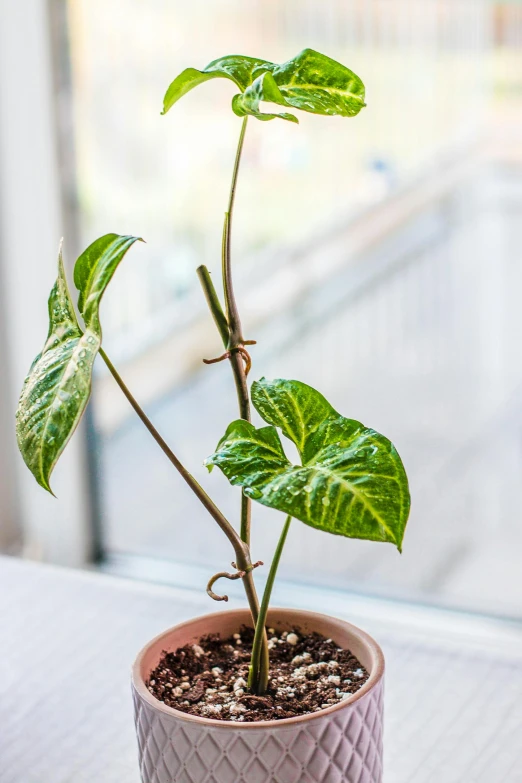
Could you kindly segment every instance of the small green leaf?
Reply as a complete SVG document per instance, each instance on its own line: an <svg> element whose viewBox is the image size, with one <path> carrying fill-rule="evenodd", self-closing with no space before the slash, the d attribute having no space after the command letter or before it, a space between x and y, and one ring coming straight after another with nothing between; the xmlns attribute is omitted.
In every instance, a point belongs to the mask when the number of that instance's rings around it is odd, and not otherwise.
<svg viewBox="0 0 522 783"><path fill-rule="evenodd" d="M35 360L26 379L17 410L17 424L16 428L18 444L25 462L39 484L50 492L50 477L56 463L71 437L81 417L90 396L92 367L100 342L99 335L88 328L83 334L78 324L68 289L60 250L58 268L58 278L51 292L48 305L50 322L48 336L42 352Z"/></svg>
<svg viewBox="0 0 522 783"><path fill-rule="evenodd" d="M321 115L356 116L365 105L365 88L359 77L344 65L312 49L305 49L292 59L280 65L263 60L239 56L230 56L214 61L202 71L189 68L177 77L168 89L164 101L163 114L181 97L194 87L211 78L224 77L233 80L242 92L232 98L232 110L239 116L251 115L263 121L279 118L298 123L296 116L287 112L275 113L260 112L259 108L260 102L268 102Z"/></svg>
<svg viewBox="0 0 522 783"><path fill-rule="evenodd" d="M274 425L258 429L241 419L232 423L214 453L206 462L208 467L217 465L232 484L242 486L246 495L265 505L290 515L317 529L353 538L391 542L401 549L410 503L407 478L400 457L388 439L357 421L341 417L316 390L300 382L279 380L269 382L263 379L252 387L252 401L266 421L279 426L298 447L302 464L293 466L284 454L281 442Z"/></svg>
<svg viewBox="0 0 522 783"><path fill-rule="evenodd" d="M101 328L99 318L99 308L101 300L106 288L118 266L128 250L136 241L143 241L142 239L132 236L122 236L115 234L107 234L97 239L80 255L75 264L74 271L74 282L79 291L78 308L84 320L86 327L91 329L101 337Z"/></svg>
<svg viewBox="0 0 522 783"><path fill-rule="evenodd" d="M226 78L233 81L242 92L252 83L252 72L255 67L272 64L260 59L237 55L229 55L213 61L201 71L191 68L185 69L170 85L165 95L162 114L166 114L169 110L179 99L196 86L214 78Z"/></svg>
<svg viewBox="0 0 522 783"><path fill-rule="evenodd" d="M232 108L235 114L241 117L248 115L253 116L259 120L266 121L276 118L284 119L296 123L300 122L293 114L284 112L280 113L269 113L259 111L259 105L261 101L269 102L287 106L291 105L286 102L273 77L270 72L265 72L256 78L252 85L247 88L244 93L234 96L232 103Z"/></svg>

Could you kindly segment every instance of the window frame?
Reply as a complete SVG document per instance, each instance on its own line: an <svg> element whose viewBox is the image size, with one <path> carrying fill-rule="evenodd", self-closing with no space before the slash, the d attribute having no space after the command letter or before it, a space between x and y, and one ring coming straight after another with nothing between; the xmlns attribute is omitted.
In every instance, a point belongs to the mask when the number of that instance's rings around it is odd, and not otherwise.
<svg viewBox="0 0 522 783"><path fill-rule="evenodd" d="M46 298L55 278L58 245L61 235L73 238L65 243L65 253L70 264L76 250L72 211L65 197L60 165L64 147L60 138L56 70L52 54L55 49L53 38L66 9L61 0L20 0L16 3L0 0L0 236L0 326L2 341L0 346L4 375L0 391L0 431L1 443L0 464L6 463L11 475L3 477L0 517L0 549L55 563L78 566L91 561L94 551L93 520L85 425L77 432L56 472L53 484L59 502L39 488L15 449L14 414L22 382L32 361L43 343L48 328Z"/></svg>

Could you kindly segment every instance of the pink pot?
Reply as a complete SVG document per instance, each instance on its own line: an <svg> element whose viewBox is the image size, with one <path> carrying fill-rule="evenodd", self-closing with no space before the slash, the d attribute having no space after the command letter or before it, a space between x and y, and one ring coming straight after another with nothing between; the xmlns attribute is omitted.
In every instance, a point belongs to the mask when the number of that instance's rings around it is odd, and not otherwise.
<svg viewBox="0 0 522 783"><path fill-rule="evenodd" d="M209 719L189 715L169 707L155 699L144 685L150 673L157 665L163 651L173 651L184 644L197 642L203 634L216 633L226 636L238 631L242 625L252 625L248 610L233 610L200 617L174 627L155 638L139 653L133 668L132 679L142 783L382 783L382 727L384 659L381 649L370 636L349 623L312 612L284 609L271 609L267 623L280 631L294 629L319 632L355 654L370 674L369 679L357 693L342 702L316 713L283 720L242 723Z"/></svg>

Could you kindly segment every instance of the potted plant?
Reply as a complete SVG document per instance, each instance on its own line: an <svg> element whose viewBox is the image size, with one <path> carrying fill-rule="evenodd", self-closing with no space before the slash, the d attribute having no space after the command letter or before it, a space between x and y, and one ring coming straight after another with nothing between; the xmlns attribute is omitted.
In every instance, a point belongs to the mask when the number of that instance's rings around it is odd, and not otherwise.
<svg viewBox="0 0 522 783"><path fill-rule="evenodd" d="M50 475L86 408L90 394L94 359L99 353L132 407L179 473L227 537L234 553L233 571L219 571L209 581L207 592L216 601L228 600L214 591L218 578L243 581L249 609L215 613L169 629L144 647L133 667L133 686L143 783L266 781L378 783L382 775L382 695L384 664L381 649L366 633L343 621L303 611L269 608L270 597L291 519L340 536L393 543L400 551L410 506L407 476L394 446L384 436L337 412L318 391L296 380L262 378L248 386L251 361L234 293L231 263L231 227L238 172L248 119L298 121L291 112L261 112L261 101L323 115L356 116L364 104L364 85L352 70L308 48L282 65L244 56L225 56L201 71L186 68L170 85L164 98L164 114L188 91L210 78L225 77L239 88L231 107L242 121L224 226L222 247L223 305L205 265L196 270L211 313L224 345L224 355L205 362L229 361L237 390L239 418L231 423L206 463L209 471L216 465L241 494L237 526L228 520L171 449L138 404L103 349L99 309L103 293L122 259L138 237L109 234L94 241L76 260L73 280L78 291L77 314L68 289L60 247L57 279L49 297L49 334L25 381L17 413L17 438L23 458L40 485L51 492ZM286 517L260 602L254 585L254 569L260 565L251 555L251 500L284 513ZM280 432L296 446L301 464L293 464L284 453ZM266 424L257 428L251 421L252 405Z"/></svg>

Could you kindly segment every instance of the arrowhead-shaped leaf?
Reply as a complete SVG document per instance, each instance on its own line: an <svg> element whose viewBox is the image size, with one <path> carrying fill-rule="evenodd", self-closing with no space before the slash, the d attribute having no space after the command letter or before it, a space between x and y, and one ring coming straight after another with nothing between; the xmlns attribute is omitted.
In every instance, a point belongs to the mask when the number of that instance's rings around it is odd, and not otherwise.
<svg viewBox="0 0 522 783"><path fill-rule="evenodd" d="M83 331L78 323L66 281L61 251L59 255L58 277L49 297L49 332L43 351L34 361L24 385L17 410L17 441L24 460L40 485L51 492L50 477L55 465L75 430L87 405L91 390L93 364L101 343L101 328L99 318L99 305L104 292L118 265L129 248L137 241L137 237L108 234L96 240L80 255L75 264L74 277L79 293L78 307L85 323Z"/></svg>
<svg viewBox="0 0 522 783"><path fill-rule="evenodd" d="M51 292L48 305L50 322L48 336L42 352L35 360L26 379L17 410L17 438L19 447L25 462L41 486L51 492L49 481L54 467L75 429L90 397L92 366L100 344L100 335L88 328L84 333L79 327L69 293L64 271L61 250L59 256L58 278Z"/></svg>
<svg viewBox="0 0 522 783"><path fill-rule="evenodd" d="M75 264L74 273L74 282L79 291L78 308L84 320L86 327L91 329L97 334L101 336L101 328L99 318L99 308L101 300L106 288L119 264L131 246L137 241L143 241L142 239L132 236L122 236L115 234L107 234L97 239L80 255Z"/></svg>
<svg viewBox="0 0 522 783"><path fill-rule="evenodd" d="M282 511L316 528L342 536L395 543L400 551L409 511L410 501L406 474L398 453L388 439L358 422L340 416L317 391L300 382L279 380L270 382L263 380L252 387L252 400L258 411L272 425L258 429L241 419L232 423L214 453L206 462L209 469L216 464L233 484L242 486L246 495L269 507ZM275 426L279 427L297 446L302 462L300 466L294 465L286 458Z"/></svg>
<svg viewBox="0 0 522 783"><path fill-rule="evenodd" d="M165 95L163 113L167 112L176 101L194 87L212 78L221 77L231 79L242 91L232 99L232 110L239 116L250 115L264 121L273 119L277 117L294 122L299 122L291 112L268 113L259 111L259 104L263 101L322 115L354 116L365 106L364 98L365 92L363 83L358 76L349 69L336 61L311 49L305 49L294 58L280 65L268 61L234 55L221 58L213 62L202 71L188 68L172 82Z"/></svg>

